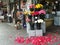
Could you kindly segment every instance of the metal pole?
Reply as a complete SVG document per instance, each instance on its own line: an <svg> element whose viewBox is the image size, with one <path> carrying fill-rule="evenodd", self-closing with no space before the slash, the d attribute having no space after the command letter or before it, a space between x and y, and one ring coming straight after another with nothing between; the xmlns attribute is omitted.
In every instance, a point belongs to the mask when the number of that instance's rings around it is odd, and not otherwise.
<svg viewBox="0 0 60 45"><path fill-rule="evenodd" d="M17 15L16 17L17 8L16 4L17 0L14 0L14 5L15 9L14 7L14 13L15 23L16 25Z"/></svg>
<svg viewBox="0 0 60 45"><path fill-rule="evenodd" d="M21 3L21 0L16 1L18 2L19 9L17 9L21 11L21 5L20 7Z"/></svg>

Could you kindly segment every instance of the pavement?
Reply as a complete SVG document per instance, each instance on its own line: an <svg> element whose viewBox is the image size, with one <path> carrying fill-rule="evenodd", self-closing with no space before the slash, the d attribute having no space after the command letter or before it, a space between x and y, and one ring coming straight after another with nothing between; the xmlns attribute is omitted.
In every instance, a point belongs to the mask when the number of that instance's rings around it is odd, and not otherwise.
<svg viewBox="0 0 60 45"><path fill-rule="evenodd" d="M15 27L11 26L6 23L0 23L0 45L15 45L14 42L14 41L17 36L28 37L28 35L26 31L27 30L20 29L22 30L16 30ZM12 37L12 38L11 39L11 37Z"/></svg>
<svg viewBox="0 0 60 45"><path fill-rule="evenodd" d="M25 38L28 37L28 35L27 33L26 30L23 29L20 29L20 30L16 30L15 27L13 27L14 25L13 23L0 23L0 45L22 45L22 44L16 44L14 41L16 37L21 36ZM53 45L58 45L60 43L60 41L53 44ZM49 33L55 35L55 33L52 32L52 33L50 32L47 33L47 34ZM31 44L28 44L28 45L31 45ZM58 34L57 36L59 36ZM53 27L52 27L53 28ZM56 27L55 27L56 28ZM60 29L60 28L59 29ZM52 29L51 29L52 30ZM53 30L54 30L54 29ZM23 44L24 45L24 44ZM50 44L49 45L50 45Z"/></svg>
<svg viewBox="0 0 60 45"><path fill-rule="evenodd" d="M9 25L14 27L15 23L6 23Z"/></svg>
<svg viewBox="0 0 60 45"><path fill-rule="evenodd" d="M15 24L14 18L12 23L7 22L8 25L12 26L16 25Z"/></svg>

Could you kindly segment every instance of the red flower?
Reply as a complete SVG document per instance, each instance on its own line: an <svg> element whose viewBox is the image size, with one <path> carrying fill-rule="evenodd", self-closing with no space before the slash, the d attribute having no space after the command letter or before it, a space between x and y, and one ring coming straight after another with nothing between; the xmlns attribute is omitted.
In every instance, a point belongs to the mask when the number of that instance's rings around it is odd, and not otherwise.
<svg viewBox="0 0 60 45"><path fill-rule="evenodd" d="M38 15L39 15L38 11L37 11L33 14Z"/></svg>
<svg viewBox="0 0 60 45"><path fill-rule="evenodd" d="M38 11L34 11L36 12L32 13L32 16L37 15L39 15L39 12Z"/></svg>
<svg viewBox="0 0 60 45"><path fill-rule="evenodd" d="M30 42L31 42L29 38L25 38L27 39L25 40L28 45Z"/></svg>
<svg viewBox="0 0 60 45"><path fill-rule="evenodd" d="M22 43L26 42L26 44L32 43L34 45L47 45L48 43L48 41L51 45L55 43L56 42L58 42L57 39L60 38L60 37L54 36L52 37L50 33L49 35L45 36L40 36L34 37L36 36L24 39L23 37L16 37L15 41L18 43ZM60 45L59 43L58 45ZM51 37L50 38L50 36L51 36ZM59 41L60 41L60 40L59 39Z"/></svg>
<svg viewBox="0 0 60 45"><path fill-rule="evenodd" d="M30 8L34 8L35 6L36 5L32 4L28 7Z"/></svg>
<svg viewBox="0 0 60 45"><path fill-rule="evenodd" d="M23 37L16 37L15 42L20 43L24 43L24 41L25 41Z"/></svg>

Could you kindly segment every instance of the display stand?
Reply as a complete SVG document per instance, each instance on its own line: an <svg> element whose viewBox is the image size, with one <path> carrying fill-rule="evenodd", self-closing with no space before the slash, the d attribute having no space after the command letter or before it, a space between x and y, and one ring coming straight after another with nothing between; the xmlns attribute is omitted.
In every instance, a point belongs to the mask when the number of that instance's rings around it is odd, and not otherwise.
<svg viewBox="0 0 60 45"><path fill-rule="evenodd" d="M36 36L43 36L43 30L41 28L40 30L36 30L35 34L36 32Z"/></svg>
<svg viewBox="0 0 60 45"><path fill-rule="evenodd" d="M41 29L39 30L35 29L37 30L32 30L30 29L30 25L27 21L27 32L29 37L32 36L43 36L43 33L46 33L46 26L45 22L41 23Z"/></svg>

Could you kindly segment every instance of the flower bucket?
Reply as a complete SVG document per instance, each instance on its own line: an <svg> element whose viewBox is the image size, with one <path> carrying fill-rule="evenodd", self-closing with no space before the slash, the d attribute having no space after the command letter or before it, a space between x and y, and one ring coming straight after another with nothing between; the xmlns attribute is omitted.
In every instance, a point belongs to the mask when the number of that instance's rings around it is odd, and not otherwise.
<svg viewBox="0 0 60 45"><path fill-rule="evenodd" d="M60 16L60 11L55 12L57 13L57 16Z"/></svg>
<svg viewBox="0 0 60 45"><path fill-rule="evenodd" d="M38 30L41 29L41 23L37 23L37 28Z"/></svg>
<svg viewBox="0 0 60 45"><path fill-rule="evenodd" d="M34 23L30 23L30 29L33 30L34 30Z"/></svg>
<svg viewBox="0 0 60 45"><path fill-rule="evenodd" d="M48 13L47 15L46 13L45 18L49 19L50 17Z"/></svg>

